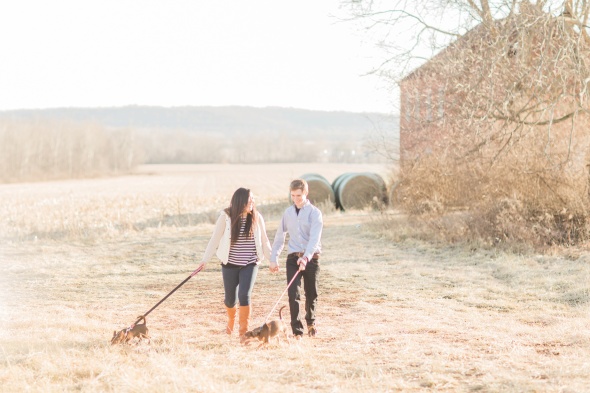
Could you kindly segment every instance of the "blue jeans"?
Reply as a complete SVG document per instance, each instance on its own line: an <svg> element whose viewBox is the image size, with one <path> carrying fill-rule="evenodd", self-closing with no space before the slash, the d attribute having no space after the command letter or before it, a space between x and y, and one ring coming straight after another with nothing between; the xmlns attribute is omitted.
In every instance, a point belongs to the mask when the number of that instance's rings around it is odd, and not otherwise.
<svg viewBox="0 0 590 393"><path fill-rule="evenodd" d="M311 259L307 264L306 269L298 274L294 281L289 288L288 292L292 331L294 335L302 335L304 332L304 328L300 314L301 292L301 280L303 277L303 287L305 295L305 319L308 327L315 323L315 312L318 295L318 277L320 269L318 259ZM289 283L299 268L297 264L298 257L290 255L287 258L286 267L287 281Z"/></svg>
<svg viewBox="0 0 590 393"><path fill-rule="evenodd" d="M257 273L259 268L257 264L252 263L242 267L233 265L232 266L222 265L222 272L225 294L224 302L227 307L231 308L236 306L238 299L240 306L246 306L250 305L251 294L256 280Z"/></svg>

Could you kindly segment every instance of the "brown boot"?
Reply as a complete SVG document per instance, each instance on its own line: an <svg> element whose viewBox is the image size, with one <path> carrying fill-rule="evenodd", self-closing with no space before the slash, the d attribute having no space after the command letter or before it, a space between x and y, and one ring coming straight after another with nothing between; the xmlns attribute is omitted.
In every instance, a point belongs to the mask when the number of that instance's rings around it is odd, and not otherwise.
<svg viewBox="0 0 590 393"><path fill-rule="evenodd" d="M243 342L245 338L244 335L248 330L249 322L251 314L252 309L251 305L247 306L240 306L239 309L239 331L240 341Z"/></svg>
<svg viewBox="0 0 590 393"><path fill-rule="evenodd" d="M230 335L232 334L234 327L237 310L236 306L235 306L231 308L226 306L227 313L228 317L228 323L226 329L226 333Z"/></svg>

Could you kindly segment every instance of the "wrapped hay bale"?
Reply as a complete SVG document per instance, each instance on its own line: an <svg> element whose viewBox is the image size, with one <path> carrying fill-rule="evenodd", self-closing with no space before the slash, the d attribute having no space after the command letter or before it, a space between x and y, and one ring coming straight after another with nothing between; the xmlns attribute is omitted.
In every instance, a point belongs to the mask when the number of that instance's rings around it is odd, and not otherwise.
<svg viewBox="0 0 590 393"><path fill-rule="evenodd" d="M341 183L342 179L350 175L350 173L345 173L336 177L332 183L332 188L335 194L335 204L337 209L342 209L342 207L340 204L340 198L339 198L337 190L339 189L340 181Z"/></svg>
<svg viewBox="0 0 590 393"><path fill-rule="evenodd" d="M377 173L364 172L362 173L346 173L337 177L332 184L336 200L336 207L343 210L352 209L362 209L367 207L382 208L387 202L387 188L384 180Z"/></svg>
<svg viewBox="0 0 590 393"><path fill-rule="evenodd" d="M335 197L334 192L331 185L326 178L318 174L313 173L309 173L301 176L300 178L304 179L308 183L309 189L308 198L312 204L316 205L324 203L335 203ZM291 198L289 193L289 201L292 202Z"/></svg>

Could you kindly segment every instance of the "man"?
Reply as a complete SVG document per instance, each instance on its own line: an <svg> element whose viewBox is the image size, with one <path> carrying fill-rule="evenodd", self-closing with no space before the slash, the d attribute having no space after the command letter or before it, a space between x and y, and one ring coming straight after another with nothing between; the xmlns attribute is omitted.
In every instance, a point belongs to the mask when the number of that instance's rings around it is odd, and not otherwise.
<svg viewBox="0 0 590 393"><path fill-rule="evenodd" d="M307 198L309 190L307 182L302 179L296 179L290 183L290 193L293 204L285 210L275 236L270 258L270 272L279 272L278 257L283 249L286 237L289 233L288 250L286 265L286 272L288 284L296 276L288 291L292 330L296 339L301 339L304 332L304 327L300 315L301 279L303 277L303 287L305 295L305 317L309 336L314 337L318 331L315 325L318 291L319 258L321 251L321 235L323 227L323 221L321 211L311 204Z"/></svg>

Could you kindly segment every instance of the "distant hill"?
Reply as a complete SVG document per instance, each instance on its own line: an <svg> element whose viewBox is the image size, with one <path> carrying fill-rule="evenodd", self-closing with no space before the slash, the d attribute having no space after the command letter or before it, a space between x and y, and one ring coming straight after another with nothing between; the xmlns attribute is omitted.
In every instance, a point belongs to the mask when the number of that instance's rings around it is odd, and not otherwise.
<svg viewBox="0 0 590 393"><path fill-rule="evenodd" d="M381 113L360 113L337 111L316 111L292 108L270 107L262 108L233 106L221 107L189 107L124 106L124 107L90 108L67 108L0 111L0 118L27 119L50 119L97 123L110 128L126 128L158 130L180 130L203 133L228 135L247 132L267 133L277 131L290 133L295 132L302 136L322 134L324 136L331 134L343 136L350 135L360 135L373 129L375 125L387 123L387 127L397 128L397 119Z"/></svg>

